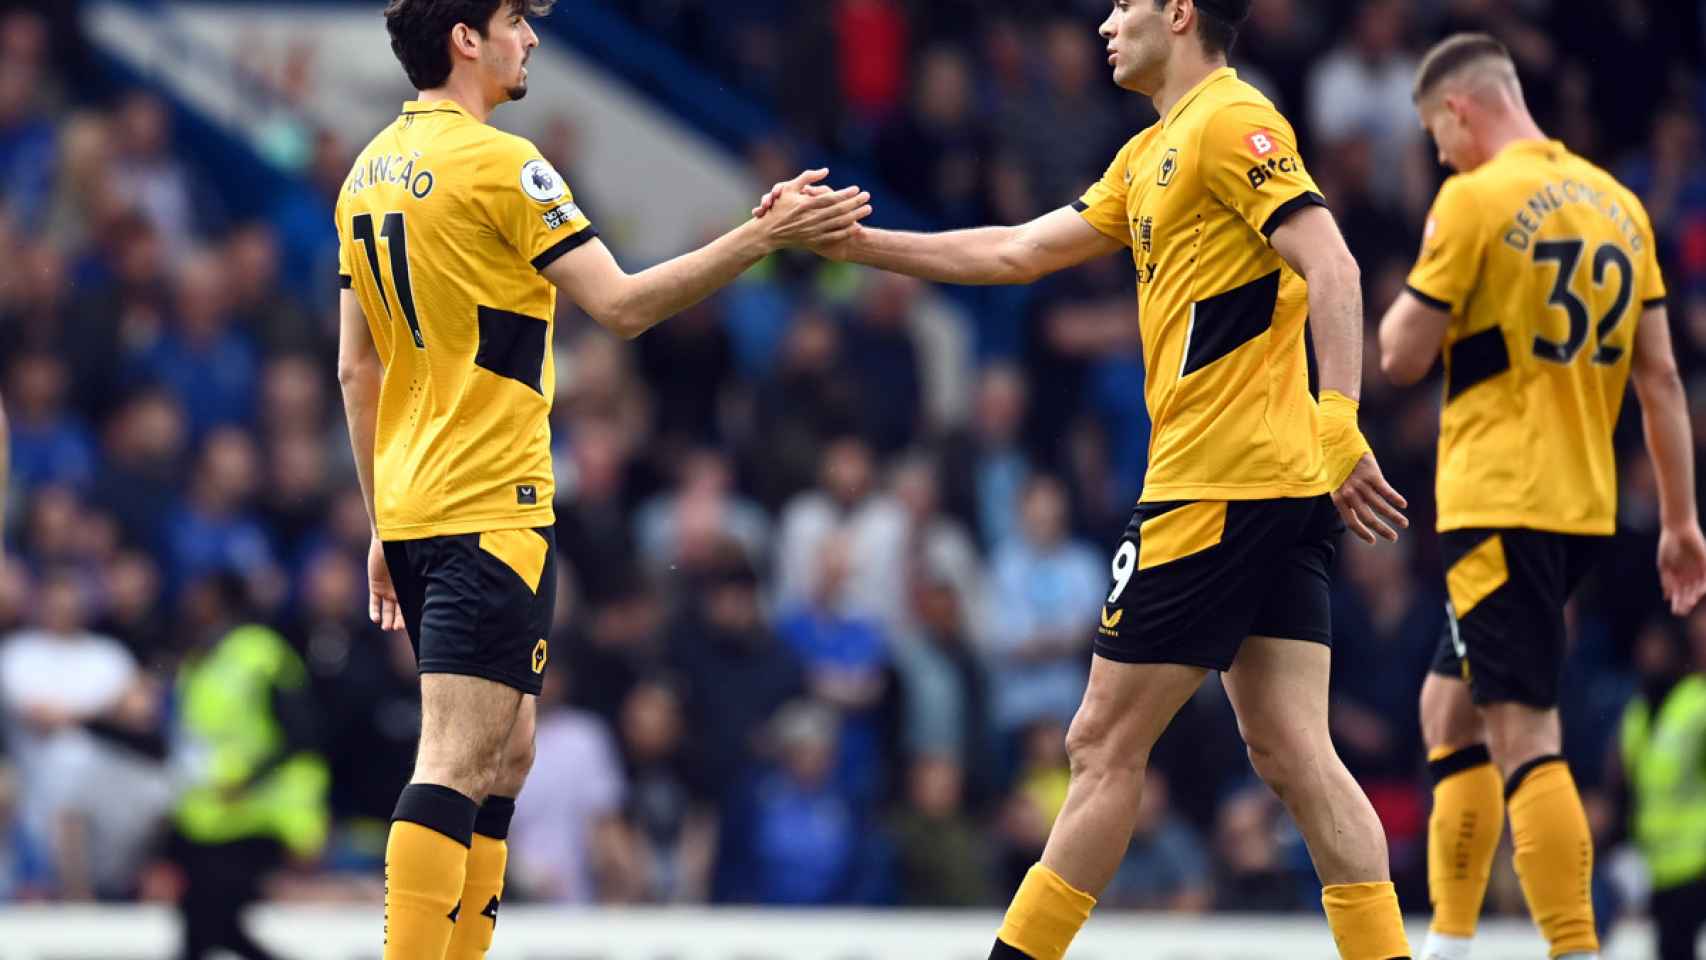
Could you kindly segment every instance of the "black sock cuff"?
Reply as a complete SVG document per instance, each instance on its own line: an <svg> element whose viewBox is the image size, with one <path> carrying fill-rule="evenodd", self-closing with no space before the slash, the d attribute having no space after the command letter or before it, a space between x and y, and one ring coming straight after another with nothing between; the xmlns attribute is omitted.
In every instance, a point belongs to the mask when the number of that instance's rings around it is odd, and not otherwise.
<svg viewBox="0 0 1706 960"><path fill-rule="evenodd" d="M1515 770L1507 780L1505 794L1507 801L1518 791L1526 779L1539 767L1552 763L1566 763L1565 759L1562 755L1554 754L1540 756L1525 762Z"/></svg>
<svg viewBox="0 0 1706 960"><path fill-rule="evenodd" d="M440 833L467 847L471 846L473 830L479 808L473 800L448 787L434 784L408 784L400 795L392 817L393 821L407 821Z"/></svg>
<svg viewBox="0 0 1706 960"><path fill-rule="evenodd" d="M507 797L489 796L480 807L473 826L474 833L499 841L507 840L509 829L515 810L516 799Z"/></svg>
<svg viewBox="0 0 1706 960"><path fill-rule="evenodd" d="M1485 744L1476 744L1458 750L1436 760L1429 761L1427 766L1432 785L1437 786L1444 780L1454 775L1491 763L1490 751Z"/></svg>
<svg viewBox="0 0 1706 960"><path fill-rule="evenodd" d="M997 938L988 960L1033 960L1027 954Z"/></svg>

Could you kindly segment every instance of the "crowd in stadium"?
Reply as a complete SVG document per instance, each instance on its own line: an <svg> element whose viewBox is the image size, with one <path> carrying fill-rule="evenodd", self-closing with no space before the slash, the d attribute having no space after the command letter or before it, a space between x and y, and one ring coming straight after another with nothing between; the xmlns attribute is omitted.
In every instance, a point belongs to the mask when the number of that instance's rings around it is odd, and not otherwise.
<svg viewBox="0 0 1706 960"><path fill-rule="evenodd" d="M564 561L534 768L512 831L511 892L543 902L998 905L1037 856L1067 786L1063 732L1082 694L1110 550L1139 491L1147 443L1131 261L1115 256L1022 289L950 290L782 253L717 297L629 344L601 332L565 302L557 322L557 533ZM306 665L313 722L288 726L330 769L325 845L295 852L281 896L376 885L387 817L412 762L419 699L408 641L366 620L368 523L353 471L335 377L333 196L358 145L318 135L276 210L248 219L212 188L159 92L95 81L56 53L68 21L18 9L0 18L0 354L14 477L0 577L0 705L6 737L0 792L0 900L169 897L177 789L207 772L182 728L178 669L246 621L273 626ZM1690 388L1698 449L1706 449L1706 181L1701 12L1651 0L1597 6L1508 0L1339 3L1263 0L1232 60L1296 122L1304 154L1362 266L1370 324L1401 287L1441 171L1409 103L1417 48L1454 27L1492 29L1514 49L1542 125L1641 193L1660 238L1677 349ZM874 172L887 194L940 226L1017 221L1073 201L1154 111L1108 84L1094 31L1103 3L991 2L643 0L626 14L775 112L775 135L748 145L755 185L785 178L818 143ZM1343 541L1335 590L1334 733L1385 823L1404 903L1424 908L1427 789L1415 700L1445 617L1430 505L1439 382L1400 392L1381 383L1370 337L1362 421L1391 482L1410 499L1412 528L1396 548ZM1319 893L1306 853L1278 803L1252 776L1223 694L1211 680L1156 751L1137 838L1105 903L1122 909L1315 910ZM1625 836L1614 735L1623 703L1657 672L1706 668L1706 614L1681 624L1661 614L1653 568L1657 496L1631 421L1616 556L1574 606L1576 649L1565 687L1566 748L1603 844ZM1493 908L1521 913L1514 877L1497 870ZM570 120L575 92L538 89ZM577 197L594 221L616 198ZM550 157L574 183L575 155ZM743 213L706 210L707 228Z"/></svg>

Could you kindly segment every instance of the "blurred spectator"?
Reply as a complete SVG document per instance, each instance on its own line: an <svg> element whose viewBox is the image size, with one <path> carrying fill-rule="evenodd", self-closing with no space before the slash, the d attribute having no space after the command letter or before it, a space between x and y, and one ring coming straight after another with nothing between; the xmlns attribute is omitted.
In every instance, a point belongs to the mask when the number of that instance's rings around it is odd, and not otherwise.
<svg viewBox="0 0 1706 960"><path fill-rule="evenodd" d="M816 312L796 317L782 345L781 356L773 374L760 385L756 403L754 441L761 446L750 454L757 465L758 498L774 508L819 480L829 465L841 458L830 450L842 446L859 421L860 397L856 380L848 373L842 356L840 332L829 319ZM793 502L789 502L780 522L785 551ZM866 492L831 488L831 492L846 497Z"/></svg>
<svg viewBox="0 0 1706 960"><path fill-rule="evenodd" d="M1023 493L1020 535L996 548L991 564L990 629L987 636L995 691L995 714L1000 730L1011 731L1044 716L1067 722L1078 709L1086 683L1092 630L1107 579L1105 564L1088 545L1069 538L1066 496L1058 481L1046 475L1031 479Z"/></svg>
<svg viewBox="0 0 1706 960"><path fill-rule="evenodd" d="M911 310L923 286L918 281L892 274L880 274L870 280L874 291L864 299L856 319L845 334L845 351L849 371L859 385L863 431L879 456L889 456L913 444L924 425L923 385L920 355L913 338Z"/></svg>
<svg viewBox="0 0 1706 960"><path fill-rule="evenodd" d="M178 271L175 289L175 322L171 330L133 358L132 376L137 382L161 384L174 392L188 412L192 436L199 439L218 426L245 426L253 423L257 384L260 372L257 354L248 337L234 327L229 308L229 292L223 264L214 253L202 252L192 255Z"/></svg>
<svg viewBox="0 0 1706 960"><path fill-rule="evenodd" d="M986 669L966 629L960 595L953 583L928 571L921 571L910 587L913 627L898 634L893 653L901 685L904 714L903 744L913 757L936 757L954 761L960 768L961 791L977 809L990 799L996 750L990 723L990 692Z"/></svg>
<svg viewBox="0 0 1706 960"><path fill-rule="evenodd" d="M629 787L627 817L636 850L640 899L652 903L703 903L709 898L710 872L716 846L716 810L705 784L698 758L689 752L681 698L670 683L653 680L633 688L623 706L620 727Z"/></svg>
<svg viewBox="0 0 1706 960"><path fill-rule="evenodd" d="M166 391L150 390L136 394L115 412L105 432L104 458L92 499L115 516L128 544L154 552L165 544L167 531L164 525L176 502L178 484L187 447L187 423L181 406Z"/></svg>
<svg viewBox="0 0 1706 960"><path fill-rule="evenodd" d="M684 453L679 462L677 485L672 492L652 498L640 507L635 518L635 538L647 572L658 579L674 569L689 575L702 571L715 560L716 549L728 539L737 542L749 558L767 557L770 534L770 517L755 503L741 496L734 486L733 467L726 456L715 450L703 448Z"/></svg>
<svg viewBox="0 0 1706 960"><path fill-rule="evenodd" d="M52 121L37 110L37 98L43 79L40 63L33 63L21 58L0 57L0 196L26 229L39 228L44 215L55 165L55 133ZM9 31L17 18L39 19L38 15L25 12L7 14L5 26Z"/></svg>
<svg viewBox="0 0 1706 960"><path fill-rule="evenodd" d="M1193 829L1172 811L1169 784L1164 774L1152 768L1145 773L1142 796L1132 842L1111 884L1100 902L1117 908L1195 913L1205 912L1212 904L1210 855Z"/></svg>
<svg viewBox="0 0 1706 960"><path fill-rule="evenodd" d="M799 659L778 638L764 618L758 595L758 579L750 560L735 545L727 543L705 575L693 601L672 630L672 659L684 680L685 715L713 797L720 803L728 799L756 763L759 733L777 709L805 691L805 679Z"/></svg>
<svg viewBox="0 0 1706 960"><path fill-rule="evenodd" d="M140 860L171 800L166 777L147 740L159 728L158 693L119 641L87 631L88 603L76 575L63 569L49 574L42 584L38 628L12 634L0 649L0 693L6 713L10 749L22 779L18 813L31 841L52 850L59 891L70 900L131 896Z"/></svg>
<svg viewBox="0 0 1706 960"><path fill-rule="evenodd" d="M627 789L616 744L607 725L598 716L563 703L564 670L549 670L538 704L537 758L511 827L508 884L520 896L564 905L630 900L640 892L639 877L621 817Z"/></svg>
<svg viewBox="0 0 1706 960"><path fill-rule="evenodd" d="M50 484L86 491L95 475L95 452L93 440L83 422L64 406L68 375L63 364L51 353L29 352L16 357L10 368L7 416L10 424L12 482L26 495L37 485Z"/></svg>
<svg viewBox="0 0 1706 960"><path fill-rule="evenodd" d="M1065 745L1066 724L1052 719L1039 719L1021 730L1017 738L1018 762L1013 787L1002 804L997 824L1002 850L1000 887L1015 890L1029 867L1040 857L1053 824L1064 805L1070 780L1070 772Z"/></svg>
<svg viewBox="0 0 1706 960"><path fill-rule="evenodd" d="M241 917L247 905L260 898L264 879L288 858L309 863L320 854L328 834L329 771L319 751L325 733L302 660L279 633L251 621L245 583L234 574L219 573L190 585L183 602L190 649L178 676L173 764L185 787L177 802L172 853L184 876L180 900L184 960L204 960L223 947L248 960L273 957L244 930Z"/></svg>
<svg viewBox="0 0 1706 960"><path fill-rule="evenodd" d="M165 546L169 582L174 589L216 570L233 569L254 580L272 573L273 555L268 539L250 509L259 481L257 455L250 435L228 427L208 436L187 495L165 521Z"/></svg>
<svg viewBox="0 0 1706 960"><path fill-rule="evenodd" d="M1706 614L1698 613L1689 621L1689 644L1680 643L1667 623L1643 631L1635 653L1643 687L1623 713L1620 750L1632 797L1632 833L1650 872L1653 891L1649 907L1656 933L1658 960L1693 960L1698 939L1706 923Z"/></svg>
<svg viewBox="0 0 1706 960"><path fill-rule="evenodd" d="M217 198L197 186L197 180L173 151L171 116L167 105L155 95L133 90L115 110L117 158L116 174L120 188L166 236L168 245L178 251L207 236L220 208Z"/></svg>
<svg viewBox="0 0 1706 960"><path fill-rule="evenodd" d="M819 561L825 542L839 530L848 537L848 592L857 604L884 593L881 587L867 588L872 579L883 581L890 573L881 566L893 559L884 554L880 528L882 505L876 493L876 469L872 450L861 438L845 434L829 445L822 455L818 486L791 499L781 513L775 556L777 609L786 610L807 602L818 589ZM875 616L878 611L860 610Z"/></svg>
<svg viewBox="0 0 1706 960"><path fill-rule="evenodd" d="M273 353L326 347L325 338L318 335L303 307L280 284L281 254L276 230L264 221L252 221L237 226L225 239L221 253L230 286L228 293L233 328Z"/></svg>
<svg viewBox="0 0 1706 960"><path fill-rule="evenodd" d="M575 577L577 587L590 603L598 604L630 591L637 569L638 556L625 495L625 477L632 448L614 423L601 417L584 419L575 425L568 457L557 454L558 472L569 471L568 476L558 478L556 535L560 553Z"/></svg>
<svg viewBox="0 0 1706 960"><path fill-rule="evenodd" d="M777 624L778 633L803 663L809 690L818 700L840 711L838 782L854 797L864 801L876 796L882 760L882 709L890 693L891 643L880 624L848 610L845 598L850 570L850 541L844 533L832 533L818 548L814 589L808 600L784 614Z"/></svg>
<svg viewBox="0 0 1706 960"><path fill-rule="evenodd" d="M996 900L985 837L965 811L963 793L964 771L955 760L938 756L922 756L913 761L909 772L905 806L894 818L890 828L893 837L902 902L915 907L963 908L988 906Z"/></svg>
<svg viewBox="0 0 1706 960"><path fill-rule="evenodd" d="M52 894L53 872L49 854L42 843L26 829L17 813L18 789L14 772L10 767L0 767L0 902L13 903L45 899Z"/></svg>
<svg viewBox="0 0 1706 960"><path fill-rule="evenodd" d="M983 222L981 157L988 152L988 136L973 114L972 70L962 52L949 48L935 48L923 56L917 68L911 109L894 119L877 137L873 152L878 174L910 204L958 227Z"/></svg>
<svg viewBox="0 0 1706 960"><path fill-rule="evenodd" d="M1408 25L1408 6L1400 0L1375 0L1355 8L1350 35L1322 59L1318 60L1309 75L1309 126L1321 149L1355 137L1367 138L1372 146L1374 170L1395 171L1402 168L1405 152L1422 138L1411 97L1417 62L1403 47ZM1376 195L1391 197L1398 183L1385 175L1372 181Z"/></svg>
<svg viewBox="0 0 1706 960"><path fill-rule="evenodd" d="M776 766L752 783L724 826L724 847L728 852L720 869L718 901L774 905L832 905L868 902L872 895L868 844L875 835L865 833L858 807L836 784L838 725L834 709L811 701L797 701L780 711L771 725L771 740L776 753Z"/></svg>
<svg viewBox="0 0 1706 960"><path fill-rule="evenodd" d="M911 627L912 615L908 583L926 575L946 580L954 589L965 623L974 623L982 613L985 586L983 565L972 541L956 520L939 513L940 498L937 465L928 455L916 454L899 459L891 472L888 492L876 499L865 517L862 542L869 558L862 566L862 576L847 599L848 608L876 620L891 633Z"/></svg>
<svg viewBox="0 0 1706 960"><path fill-rule="evenodd" d="M948 509L977 532L982 547L988 549L1017 535L1021 493L1032 469L1030 460L1020 443L1028 399L1028 386L1021 371L1009 365L993 364L983 370L978 380L973 418L965 432L952 434L943 446L944 484Z"/></svg>
<svg viewBox="0 0 1706 960"><path fill-rule="evenodd" d="M1106 57L1097 55L1105 46L1086 18L1061 18L1039 25L1033 42L1039 43L1042 56L1042 82L1000 111L997 128L1004 143L1023 159L1038 198L1050 209L1072 202L1135 130L1122 130L1116 112L1106 94L1107 79L1100 66Z"/></svg>
<svg viewBox="0 0 1706 960"><path fill-rule="evenodd" d="M1220 806L1215 834L1215 848L1218 870L1214 884L1216 909L1223 911L1295 911L1312 906L1312 899L1304 896L1304 884L1286 862L1279 840L1280 830L1285 829L1283 806L1264 786L1254 784L1233 794Z"/></svg>

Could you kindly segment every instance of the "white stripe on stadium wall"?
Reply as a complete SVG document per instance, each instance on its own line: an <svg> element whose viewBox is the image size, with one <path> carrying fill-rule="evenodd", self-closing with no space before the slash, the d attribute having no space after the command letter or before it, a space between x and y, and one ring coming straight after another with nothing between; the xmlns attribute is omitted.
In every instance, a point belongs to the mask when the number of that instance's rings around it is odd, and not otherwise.
<svg viewBox="0 0 1706 960"><path fill-rule="evenodd" d="M162 84L211 120L254 144L261 144L287 115L237 64L275 74L296 49L309 51L312 94L301 110L314 121L336 132L354 154L415 95L392 53L378 2L343 5L272 3L220 4L173 0L148 10L110 0L89 4L83 20L93 43ZM538 141L555 118L570 119L579 145L579 163L562 173L600 231L631 268L671 257L744 220L760 191L740 160L631 91L547 34L529 61L529 96L501 108L492 116L495 125Z"/></svg>
<svg viewBox="0 0 1706 960"><path fill-rule="evenodd" d="M998 912L675 910L592 910L515 905L503 908L491 960L944 960L984 960L1000 920ZM1095 917L1070 951L1070 960L1329 960L1336 954L1321 916L1265 917L1231 915L1196 918L1106 913ZM176 947L176 917L164 907L15 907L0 911L0 960L28 960L88 956L163 957ZM253 912L250 928L267 947L288 955L327 960L359 960L377 955L381 924L379 904L357 907L266 906ZM1484 921L1475 944L1475 960L1532 960L1545 955L1545 944L1525 919ZM1629 922L1617 928L1607 942L1603 960L1643 960L1652 954L1647 926ZM1408 931L1414 947L1423 942L1425 923L1414 917Z"/></svg>

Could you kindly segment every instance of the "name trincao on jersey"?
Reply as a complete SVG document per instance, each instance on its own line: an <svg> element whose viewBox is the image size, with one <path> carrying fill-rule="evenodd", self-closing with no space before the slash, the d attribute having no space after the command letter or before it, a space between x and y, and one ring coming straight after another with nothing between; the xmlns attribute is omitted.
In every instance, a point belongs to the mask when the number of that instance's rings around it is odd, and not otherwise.
<svg viewBox="0 0 1706 960"><path fill-rule="evenodd" d="M1569 204L1588 204L1616 225L1630 245L1630 253L1640 254L1644 247L1640 226L1620 204L1604 192L1571 177L1555 183L1548 183L1534 192L1512 216L1510 225L1503 235L1503 242L1517 251L1527 252L1548 216Z"/></svg>
<svg viewBox="0 0 1706 960"><path fill-rule="evenodd" d="M355 168L349 180L347 190L352 197L369 188L382 183L406 187L415 200L423 200L432 192L436 178L432 172L424 168L417 170L417 162L423 155L417 151L409 158L400 153L370 157L367 164Z"/></svg>

